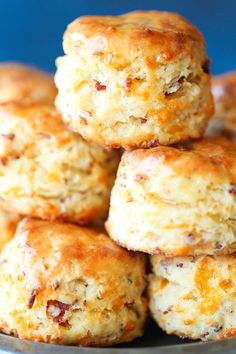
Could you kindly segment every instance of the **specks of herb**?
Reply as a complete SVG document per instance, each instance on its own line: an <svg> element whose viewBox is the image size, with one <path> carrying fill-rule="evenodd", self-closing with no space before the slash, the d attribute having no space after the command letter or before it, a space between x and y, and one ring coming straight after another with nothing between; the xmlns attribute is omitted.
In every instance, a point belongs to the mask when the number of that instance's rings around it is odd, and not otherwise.
<svg viewBox="0 0 236 354"><path fill-rule="evenodd" d="M176 267L182 268L183 267L183 263L179 262L181 263L176 263Z"/></svg>
<svg viewBox="0 0 236 354"><path fill-rule="evenodd" d="M222 326L216 326L214 330L215 334L216 333L220 332L223 328Z"/></svg>
<svg viewBox="0 0 236 354"><path fill-rule="evenodd" d="M126 279L129 284L133 284L133 282L131 278L127 277L126 278Z"/></svg>
<svg viewBox="0 0 236 354"><path fill-rule="evenodd" d="M205 339L209 336L209 332L206 332L202 334L202 338Z"/></svg>
<svg viewBox="0 0 236 354"><path fill-rule="evenodd" d="M166 310L162 312L164 315L165 315L171 312L172 310L172 306L169 306Z"/></svg>

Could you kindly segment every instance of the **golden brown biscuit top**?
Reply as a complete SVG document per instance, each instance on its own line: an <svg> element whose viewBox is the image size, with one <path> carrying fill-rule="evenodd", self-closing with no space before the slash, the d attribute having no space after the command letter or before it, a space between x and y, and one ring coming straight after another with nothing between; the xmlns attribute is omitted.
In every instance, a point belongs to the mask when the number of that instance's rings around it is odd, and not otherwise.
<svg viewBox="0 0 236 354"><path fill-rule="evenodd" d="M121 165L127 163L135 166L137 170L137 175L142 175L144 181L146 175L149 176L154 172L158 173L158 169L160 166L164 166L173 171L175 174L187 176L197 175L210 176L214 178L229 178L231 183L236 183L236 144L223 137L218 137L216 138L206 138L197 140L190 142L186 142L178 143L172 146L160 146L150 149L145 150L145 149L136 150L124 154L122 158Z"/></svg>
<svg viewBox="0 0 236 354"><path fill-rule="evenodd" d="M229 107L229 108L233 106L236 108L236 71L232 72L230 72L225 74L213 77L212 82L212 90L216 103L218 102L222 103L225 107Z"/></svg>
<svg viewBox="0 0 236 354"><path fill-rule="evenodd" d="M84 276L99 277L103 273L107 272L113 276L130 268L131 272L137 267L143 266L145 263L140 263L141 255L135 253L129 252L115 244L108 236L96 230L77 226L71 224L67 224L41 221L33 219L24 219L19 225L16 234L16 240L27 257L33 257L36 261L40 259L46 262L49 277L55 275L63 268L70 269L73 263L77 262L81 272Z"/></svg>
<svg viewBox="0 0 236 354"><path fill-rule="evenodd" d="M118 16L92 16L80 17L70 24L67 29L64 36L64 49L66 53L75 52L79 51L83 49L91 51L95 54L101 55L105 52L111 52L125 56L131 56L139 54L143 56L155 55L159 54L160 58L155 59L162 61L168 61L185 50L190 51L194 45L204 48L205 44L203 37L196 27L195 27L178 14L165 12L153 11L137 11Z"/></svg>
<svg viewBox="0 0 236 354"><path fill-rule="evenodd" d="M0 104L0 117L9 117L10 120L12 117L24 120L33 128L35 133L40 132L52 134L58 134L60 133L64 134L68 133L64 125L60 115L52 105L43 104L39 103L33 103L27 104L19 102L9 102Z"/></svg>
<svg viewBox="0 0 236 354"><path fill-rule="evenodd" d="M53 103L57 92L55 85L54 86L53 76L49 74L31 67L15 63L0 63L0 103L11 101L19 101L23 100L29 102L38 102Z"/></svg>

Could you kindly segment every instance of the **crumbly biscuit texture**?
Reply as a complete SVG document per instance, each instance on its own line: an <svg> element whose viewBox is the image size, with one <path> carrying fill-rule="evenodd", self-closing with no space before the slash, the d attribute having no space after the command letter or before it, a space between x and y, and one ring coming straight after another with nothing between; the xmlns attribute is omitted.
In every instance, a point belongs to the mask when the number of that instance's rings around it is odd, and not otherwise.
<svg viewBox="0 0 236 354"><path fill-rule="evenodd" d="M106 235L94 230L71 225L33 220L23 220L18 228L16 236L5 248L1 256L0 289L0 327L3 332L15 335L20 338L59 344L71 344L85 346L106 346L122 342L128 342L142 334L144 322L146 317L146 300L142 295L145 288L145 258L142 254L128 252L115 244Z"/></svg>
<svg viewBox="0 0 236 354"><path fill-rule="evenodd" d="M7 210L2 206L0 206L0 251L2 250L6 243L12 239L13 238L18 224L21 219L20 215L12 211Z"/></svg>
<svg viewBox="0 0 236 354"><path fill-rule="evenodd" d="M119 167L116 181L112 192L109 215L106 225L109 234L117 242L128 249L137 250L153 254L164 254L169 257L188 255L231 253L236 250L236 228L235 224L236 206L236 145L225 138L207 138L173 146L161 146L150 149L142 149L126 152L123 156Z"/></svg>
<svg viewBox="0 0 236 354"><path fill-rule="evenodd" d="M170 334L175 334L179 336L193 339L214 340L235 336L236 334L236 318L235 314L236 302L235 292L236 280L236 254L224 256L179 257L168 259L161 256L153 256L152 261L154 274L150 275L149 282L149 304L152 316L157 322L160 327Z"/></svg>
<svg viewBox="0 0 236 354"><path fill-rule="evenodd" d="M88 143L79 135L66 130L60 116L52 106L39 104L25 104L13 102L0 105L0 197L9 210L14 210L19 213L44 219L51 220L58 219L69 222L83 224L97 218L105 218L108 208L111 188L114 182L117 165L119 161L119 153L104 149L92 143Z"/></svg>
<svg viewBox="0 0 236 354"><path fill-rule="evenodd" d="M231 140L236 141L236 72L229 72L229 73L213 77L212 82L212 91L215 103L215 114L209 122L209 126L207 130L206 135L218 135L222 134Z"/></svg>
<svg viewBox="0 0 236 354"><path fill-rule="evenodd" d="M6 62L8 63L0 63L0 103L8 102L13 101L24 101L29 103L36 102L51 104L54 102L57 91L53 80L53 76L47 73L32 67L16 63Z"/></svg>
<svg viewBox="0 0 236 354"><path fill-rule="evenodd" d="M57 106L61 112L65 121L71 129L80 133L87 139L103 145L114 147L149 147L160 143L166 145L192 137L202 137L208 120L213 111L213 105L210 87L209 62L205 50L205 44L202 36L198 30L179 15L171 13L164 13L156 11L135 12L116 17L81 17L69 25L64 35L63 43L65 56L57 60L57 70L55 81L59 91L56 102Z"/></svg>

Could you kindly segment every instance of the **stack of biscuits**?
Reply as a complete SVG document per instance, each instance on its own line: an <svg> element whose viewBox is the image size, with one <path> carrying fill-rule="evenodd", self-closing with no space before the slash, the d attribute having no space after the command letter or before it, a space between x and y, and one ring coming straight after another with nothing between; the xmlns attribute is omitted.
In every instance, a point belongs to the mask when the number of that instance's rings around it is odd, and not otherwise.
<svg viewBox="0 0 236 354"><path fill-rule="evenodd" d="M232 142L235 107L231 97L224 106L226 85L233 87L232 78L216 78L213 87L217 110L207 131L207 125L214 112L209 66L204 39L198 30L178 14L154 11L138 11L115 17L82 17L70 24L64 34L63 47L66 55L57 59L56 88L50 76L35 69L15 64L0 65L0 222L1 226L0 285L0 327L2 331L26 339L61 344L74 344L84 346L106 346L129 341L142 335L147 313L146 283L148 283L148 301L152 317L167 332L194 339L211 340L236 335L236 317L234 313L236 300L236 155L236 145ZM145 253L151 255L152 273L146 277L147 265Z"/></svg>

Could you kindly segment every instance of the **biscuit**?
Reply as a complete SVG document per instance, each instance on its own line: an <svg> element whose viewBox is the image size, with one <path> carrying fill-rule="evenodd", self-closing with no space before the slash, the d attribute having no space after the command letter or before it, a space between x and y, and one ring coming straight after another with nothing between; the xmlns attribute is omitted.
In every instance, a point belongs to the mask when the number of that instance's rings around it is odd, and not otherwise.
<svg viewBox="0 0 236 354"><path fill-rule="evenodd" d="M5 209L4 207L0 206L0 251L1 251L7 242L12 239L15 233L17 226L17 225L21 218L20 217L17 213L11 212Z"/></svg>
<svg viewBox="0 0 236 354"><path fill-rule="evenodd" d="M57 91L53 80L53 76L49 74L32 67L20 64L14 63L0 63L0 104L5 102L12 101L24 101L29 103L36 102L40 102L49 104L54 102Z"/></svg>
<svg viewBox="0 0 236 354"><path fill-rule="evenodd" d="M81 224L87 223L93 219L106 217L109 204L110 191L114 181L119 158L119 153L104 149L92 143L88 143L79 135L66 130L60 116L52 106L39 104L25 104L13 102L0 105L0 197L7 208L23 215L27 215L49 220L58 220Z"/></svg>
<svg viewBox="0 0 236 354"><path fill-rule="evenodd" d="M175 334L182 337L187 337L192 339L213 340L236 336L236 296L235 292L236 282L236 253L231 255L221 256L177 257L168 259L161 256L153 256L152 259L154 274L150 275L149 292L149 304L152 316L157 322L159 326L169 334Z"/></svg>
<svg viewBox="0 0 236 354"><path fill-rule="evenodd" d="M223 134L232 140L236 140L236 70L235 72L231 72L221 75L213 77L212 84L212 91L215 103L215 114L209 122L209 126L207 130L206 135L214 136L215 135Z"/></svg>
<svg viewBox="0 0 236 354"><path fill-rule="evenodd" d="M123 156L119 167L116 181L111 196L109 216L106 226L111 238L128 249L141 251L153 254L161 253L169 257L188 255L231 253L236 250L236 145L223 137L217 138L207 138L195 141L176 144L175 146L161 146L150 149L142 149L126 152Z"/></svg>
<svg viewBox="0 0 236 354"><path fill-rule="evenodd" d="M137 253L132 253L118 246L104 234L91 229L78 227L74 225L34 220L23 220L18 227L15 238L5 247L0 260L1 267L0 276L0 329L6 333L12 334L20 338L59 344L72 344L84 346L106 346L122 342L126 342L142 335L146 314L147 301L142 295L146 285L145 272L145 257Z"/></svg>
<svg viewBox="0 0 236 354"><path fill-rule="evenodd" d="M213 104L210 86L209 63L205 50L204 40L200 32L192 25L178 14L154 11L143 12L139 11L115 17L81 17L70 24L65 32L63 44L65 55L57 60L57 69L55 81L59 91L56 103L67 125L74 131L78 132L87 140L112 147L150 147L159 143L166 145L192 137L202 137L208 120L213 112Z"/></svg>

